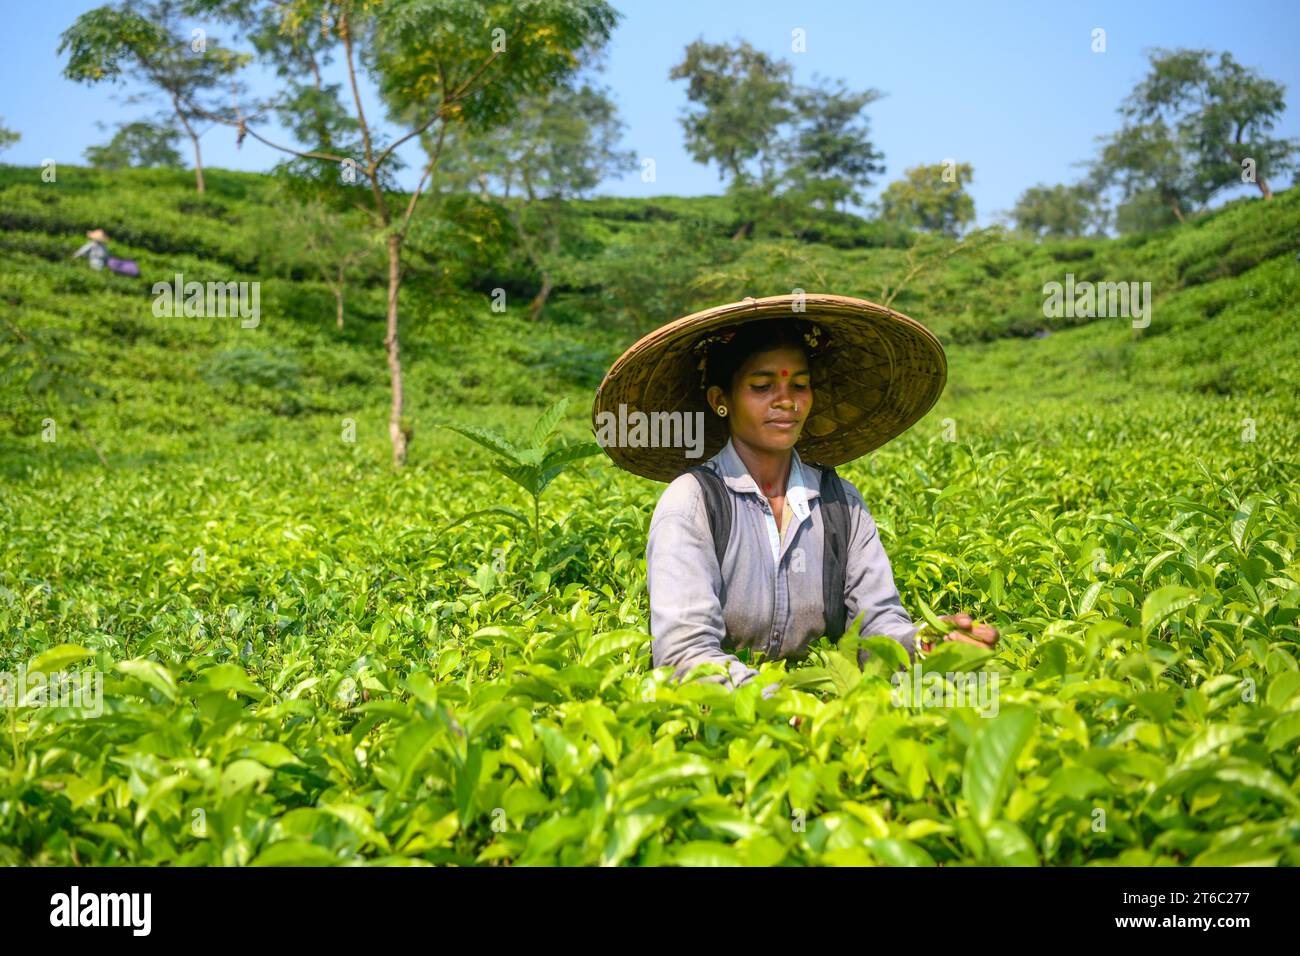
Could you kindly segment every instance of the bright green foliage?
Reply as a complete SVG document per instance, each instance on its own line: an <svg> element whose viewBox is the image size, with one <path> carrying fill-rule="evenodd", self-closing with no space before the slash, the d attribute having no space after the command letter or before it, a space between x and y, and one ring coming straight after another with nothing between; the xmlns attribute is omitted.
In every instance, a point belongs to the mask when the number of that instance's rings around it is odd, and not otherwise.
<svg viewBox="0 0 1300 956"><path fill-rule="evenodd" d="M1148 228L1169 220L1155 217L1156 210L1181 221L1183 215L1203 206L1219 191L1244 182L1254 183L1266 197L1272 192L1267 182L1297 168L1295 157L1300 141L1268 136L1285 107L1285 87L1236 62L1230 53L1222 52L1214 64L1212 51L1184 49L1150 51L1150 71L1118 109L1126 121L1121 129L1102 138L1102 151L1089 175L1098 185L1119 184L1124 201L1117 217L1121 231Z"/></svg>
<svg viewBox="0 0 1300 956"><path fill-rule="evenodd" d="M573 444L555 444L555 434L569 403L567 396L551 405L533 425L527 446L519 447L498 432L478 426L445 424L441 426L469 438L497 455L493 468L519 486L532 498L534 514L532 528L536 544L540 547L541 535L540 498L545 489L569 464L601 453L599 444L592 442ZM500 513L512 516L529 526L527 518L509 509L493 508L462 517L457 524L482 514Z"/></svg>
<svg viewBox="0 0 1300 956"><path fill-rule="evenodd" d="M139 121L117 124L117 130L108 143L87 148L83 154L91 165L104 169L121 169L129 166L150 167L159 166L178 167L182 165L180 153L174 147L180 136L175 129L158 124Z"/></svg>
<svg viewBox="0 0 1300 956"><path fill-rule="evenodd" d="M1095 235L1103 235L1104 210L1100 209L1099 197L1087 182L1068 185L1058 184L1051 187L1041 184L1026 189L1018 199L1010 215L1017 229L1024 234L1035 237L1045 236L1052 239L1084 237L1092 225Z"/></svg>
<svg viewBox="0 0 1300 956"><path fill-rule="evenodd" d="M971 164L946 161L939 164L915 166L905 171L905 179L893 181L883 192L880 199L880 215L883 220L954 238L975 219L974 199L962 188L974 176Z"/></svg>
<svg viewBox="0 0 1300 956"><path fill-rule="evenodd" d="M251 57L209 40L201 27L182 33L191 5L182 0L150 0L146 3L125 3L97 7L83 13L62 33L57 53L68 56L63 74L68 80L94 85L106 80L119 84L130 78L166 104L165 116L172 116L190 138L194 147L197 192L205 191L196 123L205 113L199 102L239 89L237 76ZM87 154L92 162L114 168L129 160L131 151L151 160L140 165L179 165L179 156L170 146L166 134L149 122L129 125L105 147Z"/></svg>
<svg viewBox="0 0 1300 956"><path fill-rule="evenodd" d="M21 133L9 129L0 124L0 152L21 140Z"/></svg>
<svg viewBox="0 0 1300 956"><path fill-rule="evenodd" d="M994 340L949 343L949 386L933 412L895 442L841 469L873 510L905 604L915 617L966 610L1002 630L998 652L941 644L898 684L941 673L998 675L997 710L937 705L930 682L900 702L890 679L906 661L896 643L866 634L870 660L858 669L853 637L818 645L808 661L766 663L756 687L675 686L649 666L644 557L646 526L662 488L591 457L542 482L544 453L523 483L548 493L541 552L517 524L451 523L477 508L511 502L519 486L488 471L486 450L439 429L398 475L386 463L382 285L362 285L342 333L331 323L333 300L303 262L298 279L265 277L251 238L268 213L262 177L216 172L202 201L177 172L60 170L60 191L44 193L33 170L3 171L0 294L17 329L61 329L85 357L76 368L107 391L83 410L112 467L104 470L77 441L42 442L47 400L13 379L0 387L0 669L103 674L103 714L24 705L0 713L0 864L249 863L1091 865L1300 863L1300 498L1300 386L1293 318L1300 285L1286 226L1298 215L1295 190L1233 206L1189 228L1140 241L1004 244L982 265L938 266L899 296L928 325ZM411 278L409 292L424 308L407 341L411 415L518 435L553 398L571 396L570 415L547 414L529 446L589 441L588 387L545 372L570 347L616 350L627 341L576 294L565 299L573 324L527 323L522 296L502 315L470 290L450 304ZM1047 275L1086 266L1157 285L1155 317L1140 337L1123 319L1061 325L1045 340L1006 337ZM178 271L200 278L264 278L262 325L152 317L150 283ZM810 262L848 264L845 282L861 290L896 270L898 249L803 247ZM66 259L95 220L143 270L139 280L95 273ZM625 200L581 205L594 236L663 227ZM803 272L758 274L763 289ZM691 211L683 200L656 200L653 208ZM354 419L355 442L340 438L341 420Z"/></svg>
<svg viewBox="0 0 1300 956"><path fill-rule="evenodd" d="M931 594L944 612L965 606L1004 629L998 654L999 714L985 719L974 709L895 705L885 653L859 671L851 654L824 644L805 665L764 664L787 684L774 698L702 684L674 687L648 666L642 547L655 489L603 466L557 478L566 537L579 552L553 576L538 572L508 530L469 524L442 536L435 531L475 499L502 499L505 482L413 468L396 483L377 459L307 449L117 474L88 494L76 483L35 479L5 497L0 614L7 670L57 648L44 667L76 670L80 647L105 678L102 717L52 707L10 710L0 764L5 862L340 863L352 862L880 864L1297 862L1300 673L1295 652L1300 601L1294 435L1275 462L1234 446L1233 422L1197 401L1152 415L1169 439L1160 453L1129 444L1123 417L1102 413L1076 430L950 444L909 434L901 447L845 470L875 506L903 592ZM959 670L937 647L922 668Z"/></svg>

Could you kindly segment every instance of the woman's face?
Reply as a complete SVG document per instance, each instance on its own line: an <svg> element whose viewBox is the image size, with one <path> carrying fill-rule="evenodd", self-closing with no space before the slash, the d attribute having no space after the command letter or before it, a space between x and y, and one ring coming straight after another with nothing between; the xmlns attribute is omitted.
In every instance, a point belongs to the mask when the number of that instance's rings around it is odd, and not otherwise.
<svg viewBox="0 0 1300 956"><path fill-rule="evenodd" d="M708 398L715 412L720 404L727 406L727 418L733 441L740 441L756 449L780 453L795 446L814 403L808 364L802 349L784 347L751 355L735 374L730 395L725 395L719 386L709 388Z"/></svg>

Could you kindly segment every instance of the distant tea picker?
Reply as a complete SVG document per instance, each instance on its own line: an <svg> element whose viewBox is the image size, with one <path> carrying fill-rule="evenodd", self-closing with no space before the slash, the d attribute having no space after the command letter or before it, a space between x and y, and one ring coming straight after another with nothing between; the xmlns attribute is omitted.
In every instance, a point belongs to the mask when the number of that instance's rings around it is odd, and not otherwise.
<svg viewBox="0 0 1300 956"><path fill-rule="evenodd" d="M669 484L657 503L648 531L647 566L653 665L673 667L678 680L699 664L718 663L727 672L706 678L738 687L759 674L734 653L743 649L760 659L802 658L821 635L837 638L856 620L861 636L885 635L899 642L911 656L942 640L992 647L999 639L998 631L963 612L937 619L952 630L922 633L902 605L874 519L857 488L833 470L887 443L919 420L937 401L947 380L946 357L938 340L914 319L868 301L836 295L803 293L744 300L695 313L661 327L632 346L613 364L595 395L593 426L636 417L664 426L647 442L644 430L605 431L604 450L621 469ZM703 464L699 444L688 439L703 431Z"/></svg>
<svg viewBox="0 0 1300 956"><path fill-rule="evenodd" d="M112 272L128 276L139 276L140 272L137 263L133 260L109 256L107 247L108 237L102 229L97 228L85 233L89 241L73 254L72 258L87 256L90 268L101 271L106 266Z"/></svg>

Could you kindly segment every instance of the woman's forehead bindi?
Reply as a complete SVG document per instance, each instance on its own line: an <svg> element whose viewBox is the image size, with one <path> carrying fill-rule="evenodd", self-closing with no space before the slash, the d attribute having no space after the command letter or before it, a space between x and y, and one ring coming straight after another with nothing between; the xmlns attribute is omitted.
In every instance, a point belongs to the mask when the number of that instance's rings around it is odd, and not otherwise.
<svg viewBox="0 0 1300 956"><path fill-rule="evenodd" d="M751 370L748 374L752 376L762 375L788 377L792 375L808 375L811 371L805 366L793 367L787 363L781 364L762 365Z"/></svg>

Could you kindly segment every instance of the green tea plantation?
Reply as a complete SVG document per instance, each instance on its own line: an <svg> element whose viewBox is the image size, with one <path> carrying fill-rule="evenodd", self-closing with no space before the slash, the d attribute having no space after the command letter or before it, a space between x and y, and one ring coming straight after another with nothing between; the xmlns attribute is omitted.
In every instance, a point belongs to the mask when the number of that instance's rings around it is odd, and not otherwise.
<svg viewBox="0 0 1300 956"><path fill-rule="evenodd" d="M1138 239L1004 244L979 269L956 258L895 303L942 336L950 359L948 390L925 420L872 455L842 467L875 514L904 604L915 618L966 609L1002 631L995 654L947 643L910 670L899 646L872 634L821 642L806 662L762 662L760 679L733 692L705 681L677 685L651 666L645 567L645 528L663 486L618 471L603 454L571 462L535 502L453 426L485 426L522 441L544 409L567 397L555 440L589 441L592 388L616 354L644 331L613 322L599 291L576 285L558 297L556 321L528 323L525 296L495 314L482 287L416 271L404 289L411 460L399 471L389 463L381 279L350 291L346 327L336 328L333 297L302 267L269 272L256 247L265 177L209 171L208 196L197 200L186 172L60 170L68 185L43 193L35 171L6 167L0 176L0 291L11 350L49 349L70 391L13 371L0 386L0 672L102 688L91 704L10 697L0 716L0 865L124 865L1295 865L1300 863L1300 227L1297 190L1231 204L1192 224ZM1116 319L1044 323L1050 335L1025 337L1043 282L1104 259L1104 275L1151 279L1156 295L1149 328ZM176 272L263 280L261 324L153 315L149 285ZM803 246L831 277L823 291L873 298L900 251ZM692 304L698 307L815 284L799 261L773 254L770 264ZM140 279L94 273L68 257L94 223L142 266ZM594 237L620 220L598 201L582 205ZM953 702L965 673L981 679L993 698ZM617 228L669 231L669 219L645 217ZM860 670L859 642L875 651Z"/></svg>

